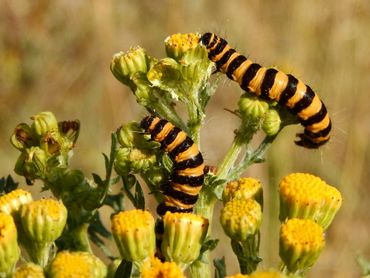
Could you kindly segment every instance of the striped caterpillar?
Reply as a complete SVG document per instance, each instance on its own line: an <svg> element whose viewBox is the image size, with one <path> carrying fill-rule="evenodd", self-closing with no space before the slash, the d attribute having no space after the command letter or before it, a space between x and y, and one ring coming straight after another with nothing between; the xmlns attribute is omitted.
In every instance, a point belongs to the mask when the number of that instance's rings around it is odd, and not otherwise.
<svg viewBox="0 0 370 278"><path fill-rule="evenodd" d="M277 101L280 105L284 106L292 113L297 116L301 124L304 128L304 132L296 135L300 138L295 143L300 146L308 148L317 148L327 142L330 138L331 122L326 107L317 94L307 85L293 76L273 68L266 68L248 59L239 53L228 44L227 41L211 33L206 33L201 36L200 42L207 48L209 59L216 64L217 70L226 74L228 78L237 82L243 90L250 92L263 99Z"/></svg>
<svg viewBox="0 0 370 278"><path fill-rule="evenodd" d="M173 163L173 170L169 182L162 186L164 197L164 201L157 207L157 213L162 217L167 211L174 212L192 212L193 207L197 200L198 194L202 187L204 178L204 167L203 158L197 146L189 136L183 131L166 120L153 116L146 116L141 122L141 128L151 135L151 139L161 144L161 149L165 151L169 156Z"/></svg>

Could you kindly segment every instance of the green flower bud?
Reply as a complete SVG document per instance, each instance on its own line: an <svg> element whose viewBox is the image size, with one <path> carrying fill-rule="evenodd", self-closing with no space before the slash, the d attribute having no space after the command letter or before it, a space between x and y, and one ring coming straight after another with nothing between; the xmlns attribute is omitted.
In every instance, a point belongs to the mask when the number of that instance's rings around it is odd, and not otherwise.
<svg viewBox="0 0 370 278"><path fill-rule="evenodd" d="M44 272L42 267L33 263L26 263L17 268L15 272L13 274L12 278L43 278L45 277Z"/></svg>
<svg viewBox="0 0 370 278"><path fill-rule="evenodd" d="M151 167L147 169L149 170L142 173L142 174L148 181L149 182L155 186L159 186L163 184L164 184L165 181L169 181L168 180L167 172L161 167L154 165Z"/></svg>
<svg viewBox="0 0 370 278"><path fill-rule="evenodd" d="M152 256L155 254L155 222L153 216L148 211L138 210L131 210L129 211L123 211L113 216L111 220L112 229L112 233L122 258L126 260L131 261L141 268L142 264Z"/></svg>
<svg viewBox="0 0 370 278"><path fill-rule="evenodd" d="M271 136L275 135L279 132L281 124L281 121L280 116L277 110L273 109L271 109L266 112L265 117L262 124L262 128L264 132L265 132L267 136Z"/></svg>
<svg viewBox="0 0 370 278"><path fill-rule="evenodd" d="M142 128L140 126L137 122L132 122L125 124L118 129L117 133L117 137L118 141L122 147L127 148L151 148L152 146L148 140L151 137L146 135L143 136L142 132ZM148 138L145 137L150 137Z"/></svg>
<svg viewBox="0 0 370 278"><path fill-rule="evenodd" d="M156 163L156 156L151 152L134 148L133 149L127 148L122 148L117 151L116 158L114 166L118 174L124 175L130 172L138 173L147 171L150 167Z"/></svg>
<svg viewBox="0 0 370 278"><path fill-rule="evenodd" d="M208 220L201 216L189 213L175 213L167 212L163 218L164 231L162 244L161 245L161 250L167 261L175 261L183 270L199 257L201 247L207 233L209 224Z"/></svg>
<svg viewBox="0 0 370 278"><path fill-rule="evenodd" d="M259 203L262 209L263 205L263 191L261 183L259 180L252 178L241 178L238 180L229 182L226 186L223 192L223 203L225 204L230 201L234 199L238 199L245 200L251 198L255 199Z"/></svg>
<svg viewBox="0 0 370 278"><path fill-rule="evenodd" d="M22 150L29 147L37 145L37 140L32 128L27 124L26 123L22 123L17 125L12 136L10 140L12 145L16 148L20 150Z"/></svg>
<svg viewBox="0 0 370 278"><path fill-rule="evenodd" d="M47 269L47 277L54 278L72 277L87 278L105 278L107 274L107 268L105 264L97 257L87 252L75 252L63 251L58 253Z"/></svg>
<svg viewBox="0 0 370 278"><path fill-rule="evenodd" d="M295 218L310 219L321 225L324 230L328 228L342 204L342 197L339 191L335 188L325 183L324 181L317 177L309 174L301 173L293 173L283 178L279 185L280 205L280 220L283 221L288 218Z"/></svg>
<svg viewBox="0 0 370 278"><path fill-rule="evenodd" d="M8 214L13 215L17 212L22 204L27 204L33 201L31 193L22 189L16 189L4 195L0 196L0 211Z"/></svg>
<svg viewBox="0 0 370 278"><path fill-rule="evenodd" d="M51 112L42 112L30 118L33 120L32 128L38 136L42 136L47 133L50 132L58 132L58 123L53 113Z"/></svg>
<svg viewBox="0 0 370 278"><path fill-rule="evenodd" d="M74 120L72 121L66 121L58 122L59 131L61 136L68 142L68 145L72 145L70 147L71 150L73 148L78 138L80 130L80 124L79 120Z"/></svg>
<svg viewBox="0 0 370 278"><path fill-rule="evenodd" d="M225 233L232 239L236 241L245 242L247 241L248 237L255 235L259 230L262 220L262 214L261 207L258 202L252 199L232 199L231 201L227 202L221 211L220 221Z"/></svg>
<svg viewBox="0 0 370 278"><path fill-rule="evenodd" d="M62 138L59 133L60 132L55 131L53 132L48 132L43 135L40 141L40 148L46 152L46 153L51 154L51 155L59 152L62 146Z"/></svg>
<svg viewBox="0 0 370 278"><path fill-rule="evenodd" d="M244 94L240 99L238 104L239 106L239 111L243 120L248 121L254 120L254 121L262 119L265 115L269 108L269 106L267 102L258 98L259 97L251 96Z"/></svg>
<svg viewBox="0 0 370 278"><path fill-rule="evenodd" d="M169 93L173 99L178 100L180 92L182 94L184 89L183 86L183 81L184 83L183 77L181 73L181 66L174 59L170 58L164 58L153 65L153 67L149 70L147 74L147 78L153 86L157 87Z"/></svg>
<svg viewBox="0 0 370 278"><path fill-rule="evenodd" d="M13 272L15 265L19 258L20 254L20 250L18 246L17 239L17 230L14 222L12 216L2 212L0 212L0 255L0 276L5 277Z"/></svg>
<svg viewBox="0 0 370 278"><path fill-rule="evenodd" d="M39 265L44 266L47 264L48 260L49 251L54 241L61 235L67 220L67 210L63 204L64 203L51 199L42 199L21 206L19 213L22 226L22 231L28 240L25 245L26 248L32 260Z"/></svg>
<svg viewBox="0 0 370 278"><path fill-rule="evenodd" d="M316 261L325 245L324 234L322 227L310 219L295 219L290 219L283 223L280 230L280 235L279 254L290 273L304 272L311 267Z"/></svg>
<svg viewBox="0 0 370 278"><path fill-rule="evenodd" d="M126 53L122 52L117 53L113 56L111 64L111 70L114 76L120 81L124 84L128 86L135 92L136 86L131 79L133 75L140 72L146 73L154 62L155 60L147 55L144 49L140 47L132 48Z"/></svg>
<svg viewBox="0 0 370 278"><path fill-rule="evenodd" d="M46 166L48 157L45 151L38 147L32 147L23 152L19 156L14 169L16 173L23 176L27 179L32 181L33 180L44 176Z"/></svg>
<svg viewBox="0 0 370 278"><path fill-rule="evenodd" d="M181 59L184 55L186 53L190 50L195 48L198 47L199 43L199 34L189 33L185 34L181 34L179 33L170 36L165 39L165 46L166 52L168 57L172 58L178 61L182 60Z"/></svg>

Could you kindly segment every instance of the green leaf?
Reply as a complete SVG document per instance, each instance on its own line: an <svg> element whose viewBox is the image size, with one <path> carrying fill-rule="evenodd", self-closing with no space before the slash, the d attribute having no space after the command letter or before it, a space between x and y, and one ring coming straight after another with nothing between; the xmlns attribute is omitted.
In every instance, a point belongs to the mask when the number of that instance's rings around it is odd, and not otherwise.
<svg viewBox="0 0 370 278"><path fill-rule="evenodd" d="M122 211L124 208L123 202L124 196L122 192L114 195L112 194L108 194L105 199L104 202L104 204L109 206L116 212Z"/></svg>
<svg viewBox="0 0 370 278"><path fill-rule="evenodd" d="M216 248L219 241L219 239L211 239L210 238L206 239L203 243L200 251L200 255L201 254L207 251L211 251L215 249Z"/></svg>
<svg viewBox="0 0 370 278"><path fill-rule="evenodd" d="M225 258L223 257L220 259L216 259L213 261L215 269L215 278L223 278L225 277L227 272L226 273L226 269Z"/></svg>
<svg viewBox="0 0 370 278"><path fill-rule="evenodd" d="M121 264L120 264L115 273L114 278L130 278L131 276L132 266L132 262L126 261L127 260L122 260Z"/></svg>
<svg viewBox="0 0 370 278"><path fill-rule="evenodd" d="M14 190L18 187L19 183L15 182L11 175L8 175L5 179L5 177L2 177L0 180L0 193L8 193Z"/></svg>
<svg viewBox="0 0 370 278"><path fill-rule="evenodd" d="M358 256L356 259L357 263L358 263L362 270L362 274L363 276L370 275L370 262L366 260L363 256Z"/></svg>
<svg viewBox="0 0 370 278"><path fill-rule="evenodd" d="M104 182L98 174L94 173L92 173L93 179L95 183L99 186L103 186L104 184Z"/></svg>
<svg viewBox="0 0 370 278"><path fill-rule="evenodd" d="M145 208L145 200L143 191L141 186L139 182L137 180L135 187L135 208L144 210Z"/></svg>

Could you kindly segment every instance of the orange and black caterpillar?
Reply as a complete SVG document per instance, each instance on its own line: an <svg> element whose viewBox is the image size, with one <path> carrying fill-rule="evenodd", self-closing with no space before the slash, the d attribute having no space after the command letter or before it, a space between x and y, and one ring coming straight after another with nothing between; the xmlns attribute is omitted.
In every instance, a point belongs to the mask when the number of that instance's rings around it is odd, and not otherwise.
<svg viewBox="0 0 370 278"><path fill-rule="evenodd" d="M151 139L161 144L161 149L165 151L173 162L173 170L169 182L161 187L165 200L157 207L157 213L162 216L168 211L173 212L192 212L193 207L197 200L198 194L202 187L204 179L204 164L202 155L197 146L189 136L183 131L166 120L153 116L146 116L141 122L141 128L151 135Z"/></svg>
<svg viewBox="0 0 370 278"><path fill-rule="evenodd" d="M243 90L250 92L263 99L272 100L277 101L280 105L284 106L292 113L297 116L300 122L304 127L304 132L296 135L300 138L295 143L300 146L308 148L317 148L327 142L330 138L331 122L329 115L325 106L316 93L307 85L290 74L286 74L274 68L266 68L248 59L229 46L226 40L212 33L206 33L201 36L200 42L207 48L209 59L216 64L217 70L227 75L231 79L237 82Z"/></svg>

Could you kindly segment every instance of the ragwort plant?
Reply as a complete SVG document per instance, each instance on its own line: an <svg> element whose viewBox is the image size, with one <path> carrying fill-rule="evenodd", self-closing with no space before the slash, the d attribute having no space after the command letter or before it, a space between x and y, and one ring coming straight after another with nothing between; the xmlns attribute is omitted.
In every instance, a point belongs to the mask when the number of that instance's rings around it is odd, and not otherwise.
<svg viewBox="0 0 370 278"><path fill-rule="evenodd" d="M258 265L262 260L259 255L260 233L263 211L263 186L258 179L241 176L250 165L263 162L265 153L283 128L298 123L297 118L274 101L266 101L246 93L241 96L235 111L231 111L240 122L231 145L219 166L205 166L200 153L200 132L205 116L205 109L217 86L218 79L210 79L215 69L214 63L209 60L206 48L202 45L198 34L175 34L165 40L166 57L162 59L151 58L141 46L113 55L111 70L114 76L131 90L138 103L155 117L123 124L111 137L110 155L104 154L105 177L93 173L90 179L80 170L70 168L69 163L79 134L80 124L78 120L58 121L52 112L43 112L31 117L32 123L19 123L11 137L11 144L20 151L14 171L25 178L28 185L39 179L43 185L42 190L48 190L54 195L52 199L34 200L29 192L17 188L18 184L10 177L1 179L0 216L0 274L4 277L92 277L211 277L210 253L218 243L212 236L210 226L215 221L219 221L230 241L231 249L238 259L240 273L229 277L286 277L292 275L303 278L316 261L325 245L324 235L341 205L342 201L340 192L312 174L295 173L283 178L279 186L281 223L279 253L282 263L272 271L257 271ZM163 210L157 215L146 210L143 181ZM102 223L99 211L104 206L112 207L111 229L106 229ZM108 267L92 253L91 243L97 245L112 262ZM214 260L215 277L225 277L227 272L224 259ZM114 257L103 241L113 238L120 255ZM255 149L251 146L250 141L261 129L266 135ZM213 219L216 202L223 202L220 219ZM111 194L111 186L121 183L121 193ZM179 107L186 108L186 121L179 113ZM22 246L23 263L16 266L21 254L18 246ZM135 210L126 210L127 200L133 204Z"/></svg>

